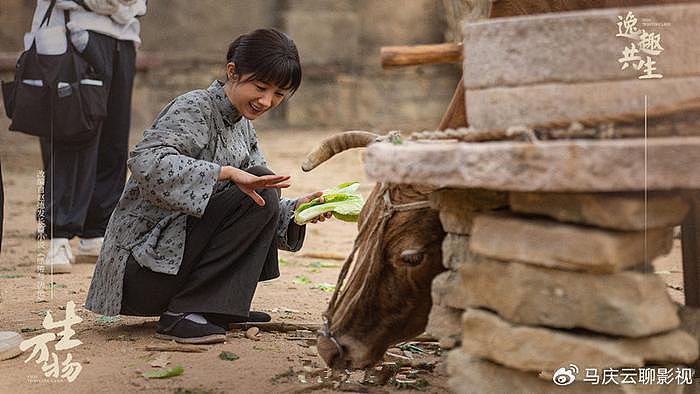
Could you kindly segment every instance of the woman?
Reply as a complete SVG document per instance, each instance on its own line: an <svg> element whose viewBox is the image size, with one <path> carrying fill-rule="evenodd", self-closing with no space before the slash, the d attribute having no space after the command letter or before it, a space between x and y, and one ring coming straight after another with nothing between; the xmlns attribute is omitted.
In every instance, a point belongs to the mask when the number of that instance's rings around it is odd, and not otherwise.
<svg viewBox="0 0 700 394"><path fill-rule="evenodd" d="M161 316L156 336L185 343L204 343L224 341L226 327L232 322L269 320L269 316L260 312L248 313L257 282L278 277L277 247L294 251L301 248L305 230L293 222L292 213L297 205L320 196L318 192L297 200L281 199L279 189L289 186L289 176L277 176L267 169L251 122L293 94L301 83L301 69L295 43L284 34L273 29L261 29L240 36L228 47L225 83L216 80L205 90L195 90L178 97L164 108L136 146L128 162L131 177L108 225L103 249L99 257L86 303L87 309L106 315Z"/></svg>

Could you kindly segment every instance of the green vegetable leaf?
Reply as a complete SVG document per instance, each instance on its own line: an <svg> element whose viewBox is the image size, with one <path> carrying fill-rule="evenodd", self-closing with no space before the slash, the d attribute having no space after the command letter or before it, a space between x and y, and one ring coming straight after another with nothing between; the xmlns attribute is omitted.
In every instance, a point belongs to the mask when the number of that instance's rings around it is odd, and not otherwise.
<svg viewBox="0 0 700 394"><path fill-rule="evenodd" d="M310 279L308 277L301 275L297 275L293 281L293 283L298 284L307 284L312 283Z"/></svg>
<svg viewBox="0 0 700 394"><path fill-rule="evenodd" d="M320 197L309 202L302 204L295 210L294 217L295 223L302 225L307 223L325 212L332 212L337 219L345 221L356 222L363 205L364 201L362 197L357 191L359 187L359 182L346 182L323 192L323 203L320 202Z"/></svg>
<svg viewBox="0 0 700 394"><path fill-rule="evenodd" d="M351 222L357 222L359 214L342 214L338 212L333 212L333 216L338 219L342 221Z"/></svg>
<svg viewBox="0 0 700 394"><path fill-rule="evenodd" d="M423 348L409 343L404 343L406 344L399 345L400 350L408 351L412 353L428 354L427 353Z"/></svg>
<svg viewBox="0 0 700 394"><path fill-rule="evenodd" d="M101 324L111 324L116 322L121 318L118 316L100 316L95 319L96 323Z"/></svg>
<svg viewBox="0 0 700 394"><path fill-rule="evenodd" d="M229 361L233 361L239 359L240 357L236 354L232 352L227 351L223 351L219 354L219 358L223 360Z"/></svg>
<svg viewBox="0 0 700 394"><path fill-rule="evenodd" d="M315 283L312 287L312 289L316 289L320 290L324 292L333 292L335 289L336 285L332 284L324 283Z"/></svg>
<svg viewBox="0 0 700 394"><path fill-rule="evenodd" d="M339 266L338 264L325 262L319 261L314 261L309 264L309 267L314 269L327 268L338 268Z"/></svg>
<svg viewBox="0 0 700 394"><path fill-rule="evenodd" d="M154 379L167 378L182 375L184 371L183 367L179 366L175 366L175 367L167 369L162 369L147 371L142 374L145 378Z"/></svg>

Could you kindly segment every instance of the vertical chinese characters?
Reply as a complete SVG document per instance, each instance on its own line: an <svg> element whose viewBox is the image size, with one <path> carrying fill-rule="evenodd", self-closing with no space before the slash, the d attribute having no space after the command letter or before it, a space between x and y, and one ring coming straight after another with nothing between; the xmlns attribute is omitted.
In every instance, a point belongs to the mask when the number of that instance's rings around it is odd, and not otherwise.
<svg viewBox="0 0 700 394"><path fill-rule="evenodd" d="M659 79L664 77L661 73L656 73L657 69L655 66L656 62L653 57L660 55L664 49L661 45L661 34L640 29L636 27L638 20L630 10L625 17L618 16L618 33L615 37L622 37L633 41L621 51L623 56L617 60L621 65L621 70L627 69L631 64L634 69L644 72L637 79Z"/></svg>
<svg viewBox="0 0 700 394"><path fill-rule="evenodd" d="M45 270L44 261L46 250L46 241L45 216L44 185L45 174L43 170L37 170L36 174L37 196L37 210L36 219L37 229L36 227L37 241L36 270L39 274L39 280L37 284L37 302L45 299L44 289L45 287Z"/></svg>
<svg viewBox="0 0 700 394"><path fill-rule="evenodd" d="M57 378L65 378L69 382L73 382L78 376L82 370L82 364L72 361L72 354L68 352L64 361L59 363L59 358L56 352L50 352L48 345L59 337L61 338L54 344L54 351L61 351L71 349L83 343L80 340L72 338L75 333L71 326L84 321L75 312L75 302L69 301L66 306L65 313L65 319L61 321L54 321L53 316L47 311L46 315L41 325L47 330L62 328L58 333L48 332L41 334L20 343L20 350L24 351L33 347L31 354L24 362L26 363L36 357L35 362L38 364L42 364L41 368L46 377Z"/></svg>

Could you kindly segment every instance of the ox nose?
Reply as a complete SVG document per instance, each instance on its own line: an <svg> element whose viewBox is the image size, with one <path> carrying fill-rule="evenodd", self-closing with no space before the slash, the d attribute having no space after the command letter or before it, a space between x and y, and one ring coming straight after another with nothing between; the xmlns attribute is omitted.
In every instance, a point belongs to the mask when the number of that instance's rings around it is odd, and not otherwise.
<svg viewBox="0 0 700 394"><path fill-rule="evenodd" d="M319 335L317 342L317 347L319 354L330 368L337 369L345 369L347 362L341 358L340 350L332 340L328 337L323 335Z"/></svg>

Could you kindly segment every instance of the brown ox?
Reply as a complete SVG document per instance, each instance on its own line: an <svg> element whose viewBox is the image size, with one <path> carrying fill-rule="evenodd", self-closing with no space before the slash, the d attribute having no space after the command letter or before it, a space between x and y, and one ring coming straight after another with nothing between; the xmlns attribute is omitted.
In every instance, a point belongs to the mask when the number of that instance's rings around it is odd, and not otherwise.
<svg viewBox="0 0 700 394"><path fill-rule="evenodd" d="M350 271L344 284L338 283L338 290L331 300L332 307L326 312L327 328L325 335L319 335L318 351L330 367L337 368L364 368L379 360L389 345L416 336L424 330L431 306L430 285L433 278L444 269L441 263L441 242L445 235L436 212L429 207L428 197L433 188L411 185L376 184L360 214L358 225L359 233L355 242L353 255L357 258L354 266L362 268ZM324 140L316 150L310 154L303 166L304 170L308 171L343 150L365 146L381 137L365 132L347 132Z"/></svg>
<svg viewBox="0 0 700 394"><path fill-rule="evenodd" d="M426 326L431 305L430 286L433 278L444 269L441 262L441 242L444 236L437 212L424 206L433 188L412 185L376 184L359 217L359 233L349 260L356 256L354 267L346 281L339 280L336 291L325 314L325 330L319 337L318 346L319 353L330 367L359 369L367 367L380 360L388 347L392 344L409 339L421 333ZM538 0L532 1L503 0L493 3L490 17L597 8L631 6L657 3L657 0ZM364 132L349 132L326 139L308 158L302 169L308 171L343 150L365 146L377 140L378 136ZM341 273L341 279L345 276L348 263ZM458 127L464 124L451 124L447 127ZM675 0L671 2L683 2L696 0Z"/></svg>

